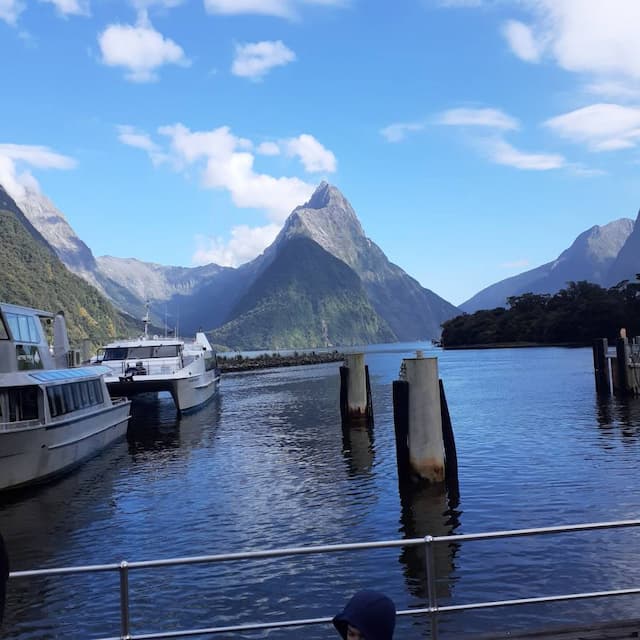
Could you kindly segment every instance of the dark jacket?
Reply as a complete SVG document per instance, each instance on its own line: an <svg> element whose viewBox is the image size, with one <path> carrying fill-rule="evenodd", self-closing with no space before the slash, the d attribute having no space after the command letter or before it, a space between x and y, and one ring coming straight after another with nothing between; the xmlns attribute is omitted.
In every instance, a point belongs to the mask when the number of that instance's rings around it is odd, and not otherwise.
<svg viewBox="0 0 640 640"><path fill-rule="evenodd" d="M365 640L392 640L395 623L396 610L393 601L382 593L368 590L364 590L355 594L347 604L343 611L333 618L333 623L344 640L346 640L348 624L354 627L364 636Z"/></svg>

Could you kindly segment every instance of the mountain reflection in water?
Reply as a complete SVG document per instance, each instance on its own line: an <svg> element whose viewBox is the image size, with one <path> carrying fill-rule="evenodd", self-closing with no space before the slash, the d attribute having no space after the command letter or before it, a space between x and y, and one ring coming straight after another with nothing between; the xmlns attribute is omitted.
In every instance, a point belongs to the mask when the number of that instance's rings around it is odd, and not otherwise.
<svg viewBox="0 0 640 640"><path fill-rule="evenodd" d="M590 349L540 349L437 352L456 438L460 478L459 502L452 504L442 489L425 487L398 493L390 384L398 377L401 359L429 346L417 344L370 346L367 356L373 394L375 425L343 432L340 420L338 363L224 375L219 397L197 412L179 417L169 397L137 401L127 438L54 483L0 498L0 529L6 538L14 570L132 561L291 546L382 540L633 518L640 516L640 483L635 482L640 454L640 401L596 398ZM426 606L425 549L414 547L134 571L130 575L132 629L138 633L331 615L356 591L365 587L385 591L401 609ZM624 530L436 545L437 597L441 605L627 587L640 585L639 531ZM118 576L108 574L11 581L3 638L26 640L115 636L119 634ZM442 638L461 638L468 632L505 631L556 624L636 616L638 597L440 615ZM398 620L398 638L424 638L430 626L426 616ZM238 635L242 637L297 638L299 629ZM305 639L335 638L332 628L305 628Z"/></svg>

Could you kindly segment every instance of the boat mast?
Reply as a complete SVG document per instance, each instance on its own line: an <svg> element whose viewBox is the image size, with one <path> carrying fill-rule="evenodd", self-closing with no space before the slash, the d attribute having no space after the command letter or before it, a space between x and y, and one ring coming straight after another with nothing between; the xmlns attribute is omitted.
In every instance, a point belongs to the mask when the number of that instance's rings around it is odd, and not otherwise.
<svg viewBox="0 0 640 640"><path fill-rule="evenodd" d="M148 337L148 333L149 313L149 307L150 305L148 300L147 299L145 306L146 311L145 315L142 319L144 326L144 337L145 341Z"/></svg>

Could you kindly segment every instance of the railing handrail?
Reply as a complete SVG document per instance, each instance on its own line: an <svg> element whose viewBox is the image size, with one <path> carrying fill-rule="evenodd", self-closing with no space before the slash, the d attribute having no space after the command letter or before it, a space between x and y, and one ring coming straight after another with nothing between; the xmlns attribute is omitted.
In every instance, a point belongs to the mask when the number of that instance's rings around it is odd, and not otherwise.
<svg viewBox="0 0 640 640"><path fill-rule="evenodd" d="M426 549L426 573L429 603L427 607L397 611L398 616L426 614L431 619L432 640L438 640L437 614L476 609L588 599L609 596L640 594L640 587L613 590L462 604L439 606L435 593L435 574L433 558L433 548L435 544L444 543L490 540L518 537L616 529L640 526L640 519L636 519L485 532L404 539L254 550L199 556L178 557L155 560L111 563L58 568L12 571L8 577L13 579L110 571L120 571L121 620L122 634L116 637L105 638L101 640L158 640L170 638L183 638L191 636L304 626L329 623L332 617L307 619L285 620L279 622L259 623L134 635L129 632L129 616L128 574L130 570L243 560L250 560L291 556L416 546L424 545Z"/></svg>

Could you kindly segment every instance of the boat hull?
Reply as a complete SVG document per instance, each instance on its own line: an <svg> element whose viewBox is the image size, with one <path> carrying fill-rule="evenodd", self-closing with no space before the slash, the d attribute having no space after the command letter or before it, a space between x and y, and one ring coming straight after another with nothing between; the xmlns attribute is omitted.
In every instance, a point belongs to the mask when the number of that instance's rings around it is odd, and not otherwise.
<svg viewBox="0 0 640 640"><path fill-rule="evenodd" d="M206 403L216 394L219 386L220 376L218 370L209 370L198 375L180 376L171 376L135 375L127 377L110 377L106 379L109 392L112 397L124 396L131 397L139 394L166 391L171 394L178 411L183 412L193 410Z"/></svg>
<svg viewBox="0 0 640 640"><path fill-rule="evenodd" d="M0 490L12 489L40 482L67 471L95 455L125 434L128 427L130 403L123 401L85 415L77 415L48 424L0 431Z"/></svg>

